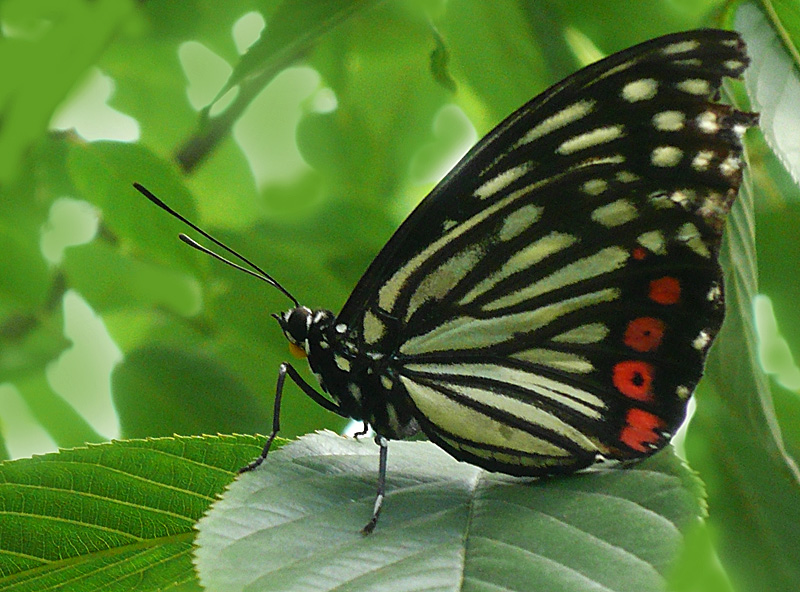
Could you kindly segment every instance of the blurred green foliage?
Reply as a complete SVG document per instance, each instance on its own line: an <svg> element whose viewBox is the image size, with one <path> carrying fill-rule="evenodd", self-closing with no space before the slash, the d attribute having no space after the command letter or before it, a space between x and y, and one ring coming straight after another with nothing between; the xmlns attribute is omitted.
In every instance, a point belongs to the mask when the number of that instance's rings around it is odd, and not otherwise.
<svg viewBox="0 0 800 592"><path fill-rule="evenodd" d="M174 238L184 228L136 194L130 184L140 182L212 233L265 268L307 305L338 310L370 261L404 217L467 147L530 97L591 60L660 34L705 26L731 26L731 6L716 0L595 1L473 0L253 0L168 2L1 0L0 13L0 456L7 458L120 437L269 432L276 366L287 357L285 342L270 315L289 306L281 293L189 249ZM767 146L751 131L747 142L752 182L730 233L729 319L696 400L698 411L686 437L689 461L709 487L709 531L695 537L704 552L686 557L686 570L696 569L698 555L713 563L714 546L737 591L800 590L800 490L794 458L799 443L797 386L778 386L774 411L768 383L758 369L750 306L758 275L761 292L772 299L778 329L796 354L800 338L798 263L800 206L796 182ZM283 402L282 436L290 437L323 427L342 430L343 423L290 386ZM65 198L91 204L82 221L95 230L92 240L62 238L65 248L43 254L44 235L61 225ZM769 26L791 50L799 36L790 2L766 3ZM797 75L797 60L792 71L758 83L790 88ZM676 589L711 589L677 573ZM706 578L725 589L725 574ZM100 331L90 320L94 313L102 322Z"/></svg>

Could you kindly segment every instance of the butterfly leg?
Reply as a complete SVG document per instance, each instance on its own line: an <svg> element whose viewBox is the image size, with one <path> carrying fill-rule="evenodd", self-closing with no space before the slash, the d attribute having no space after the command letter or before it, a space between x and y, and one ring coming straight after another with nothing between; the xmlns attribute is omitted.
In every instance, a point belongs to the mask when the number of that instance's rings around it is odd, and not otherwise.
<svg viewBox="0 0 800 592"><path fill-rule="evenodd" d="M313 400L322 407L343 416L340 407L319 393L301 377L291 364L285 362L280 365L278 375L274 402L272 430L259 456L253 461L238 471L239 474L251 471L261 465L267 456L273 441L280 429L280 409L284 384L287 375Z"/></svg>
<svg viewBox="0 0 800 592"><path fill-rule="evenodd" d="M388 448L388 440L382 436L376 434L375 443L380 447L379 456L379 472L377 493L373 509L373 515L369 522L362 528L361 533L364 535L370 535L375 529L382 506L385 495L385 488Z"/></svg>
<svg viewBox="0 0 800 592"><path fill-rule="evenodd" d="M368 422L364 421L362 429L352 435L356 440L365 435L369 432L369 426Z"/></svg>

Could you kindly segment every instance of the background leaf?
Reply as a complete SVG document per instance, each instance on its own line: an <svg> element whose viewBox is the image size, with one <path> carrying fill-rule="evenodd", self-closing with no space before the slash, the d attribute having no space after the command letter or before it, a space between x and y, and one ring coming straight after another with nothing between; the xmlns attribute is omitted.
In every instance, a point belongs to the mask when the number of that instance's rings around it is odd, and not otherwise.
<svg viewBox="0 0 800 592"><path fill-rule="evenodd" d="M794 524L800 520L800 473L796 459L787 448L772 398L770 384L758 365L756 335L751 314L753 300L757 292L754 218L749 214L759 193L752 183L746 182L731 217L724 256L729 271L726 277L726 304L728 312L719 341L708 360L705 387L698 395L698 406L687 435L687 453L692 466L698 470L708 487L711 531L717 534L719 552L734 579L744 590L755 589L791 590L800 586L800 548L796 546ZM753 6L744 6L737 14L737 23L745 33L747 41L760 30L762 35L753 39L759 61L758 47L767 41L763 38L764 20ZM757 88L770 73L757 65L745 74L748 88ZM774 127L782 125L772 111L761 124L766 136L782 132ZM766 549L783 549L780 553L765 552ZM796 430L790 430L787 435L796 439ZM800 94L794 100L800 105Z"/></svg>
<svg viewBox="0 0 800 592"><path fill-rule="evenodd" d="M461 590L500 586L506 590L656 590L664 587L664 574L680 545L681 533L703 513L696 497L697 481L669 449L628 471L610 470L563 479L525 480L494 474L457 461L429 442L391 442L386 501L376 531L367 538L358 531L371 515L378 459L377 448L371 441L357 441L326 433L308 435L272 454L261 468L238 479L200 523L196 559L201 580L207 590L232 592L249 589L266 591L337 590Z"/></svg>
<svg viewBox="0 0 800 592"><path fill-rule="evenodd" d="M745 78L748 93L754 109L760 113L760 126L769 145L796 182L800 184L800 124L796 117L800 92L800 76L798 72L800 56L792 46L793 54L788 53L778 33L784 33L784 40L789 33L784 27L784 20L770 22L754 5L745 5L737 12L736 24L748 41L748 52L752 61ZM800 23L789 23L798 29L794 33L800 34ZM780 28L777 33L772 26Z"/></svg>

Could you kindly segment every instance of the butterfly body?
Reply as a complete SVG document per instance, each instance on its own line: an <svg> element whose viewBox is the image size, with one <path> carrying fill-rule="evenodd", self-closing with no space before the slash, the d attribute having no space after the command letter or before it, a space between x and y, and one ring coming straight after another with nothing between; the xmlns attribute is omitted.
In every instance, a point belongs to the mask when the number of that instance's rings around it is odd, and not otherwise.
<svg viewBox="0 0 800 592"><path fill-rule="evenodd" d="M332 397L337 407L336 412L342 416L364 422L386 438L393 439L409 438L420 430L405 393L398 390L393 365L395 354L366 350L363 345L353 341L352 334L345 325L336 322L335 313L322 309L312 310L306 307L296 307L276 317L290 343L301 347L322 389Z"/></svg>

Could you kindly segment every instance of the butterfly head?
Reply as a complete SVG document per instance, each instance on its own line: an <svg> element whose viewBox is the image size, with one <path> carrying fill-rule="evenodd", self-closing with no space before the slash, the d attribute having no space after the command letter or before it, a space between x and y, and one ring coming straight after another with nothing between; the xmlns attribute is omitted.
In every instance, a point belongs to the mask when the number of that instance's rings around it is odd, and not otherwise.
<svg viewBox="0 0 800 592"><path fill-rule="evenodd" d="M313 321L313 312L310 308L303 306L298 306L280 314L274 314L273 316L278 321L285 336L289 342L290 346L290 351L295 357L304 358L307 356L307 340Z"/></svg>

